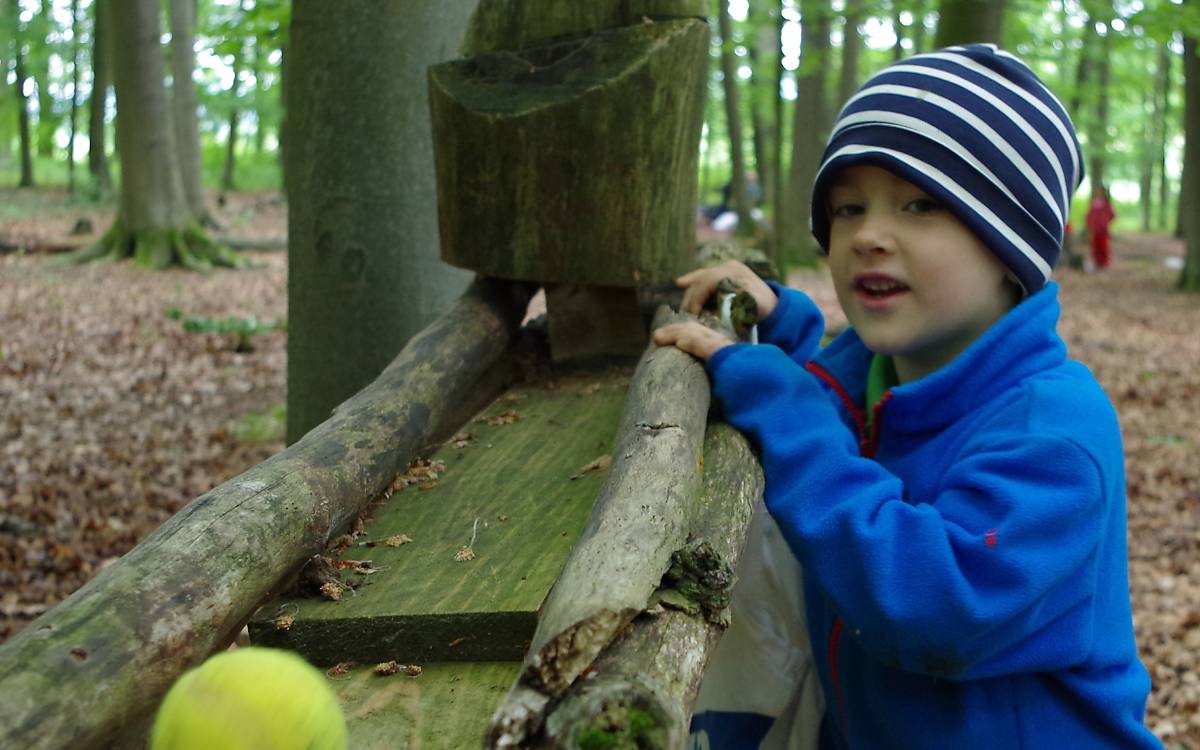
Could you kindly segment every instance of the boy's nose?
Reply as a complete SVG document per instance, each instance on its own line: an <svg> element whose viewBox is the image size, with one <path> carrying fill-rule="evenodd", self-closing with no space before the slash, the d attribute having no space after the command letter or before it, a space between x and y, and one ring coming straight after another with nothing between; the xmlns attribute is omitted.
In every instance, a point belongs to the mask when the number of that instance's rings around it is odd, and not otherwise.
<svg viewBox="0 0 1200 750"><path fill-rule="evenodd" d="M875 213L868 211L862 218L852 238L851 245L855 253L864 255L869 254L890 253L894 248L895 242L889 221Z"/></svg>

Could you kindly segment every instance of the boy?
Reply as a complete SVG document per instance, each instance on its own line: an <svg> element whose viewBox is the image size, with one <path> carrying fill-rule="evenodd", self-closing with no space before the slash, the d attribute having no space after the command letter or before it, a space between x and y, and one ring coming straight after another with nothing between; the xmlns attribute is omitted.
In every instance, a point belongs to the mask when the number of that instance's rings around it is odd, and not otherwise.
<svg viewBox="0 0 1200 750"><path fill-rule="evenodd" d="M1069 360L1055 329L1059 308L1050 272L1057 258L1069 201L1082 176L1082 161L1070 119L1025 63L991 45L968 45L908 58L869 79L839 114L814 184L811 228L828 256L834 286L851 328L819 352L822 316L805 294L765 284L739 264L697 271L682 277L685 310L696 311L722 276L733 276L760 304L759 346L736 344L695 323L656 330L655 339L703 358L725 417L758 445L767 480L766 505L803 570L805 610L814 661L826 702L819 747L862 750L885 748L1161 748L1142 722L1150 682L1136 652L1128 587L1122 449L1116 414L1087 368Z"/></svg>

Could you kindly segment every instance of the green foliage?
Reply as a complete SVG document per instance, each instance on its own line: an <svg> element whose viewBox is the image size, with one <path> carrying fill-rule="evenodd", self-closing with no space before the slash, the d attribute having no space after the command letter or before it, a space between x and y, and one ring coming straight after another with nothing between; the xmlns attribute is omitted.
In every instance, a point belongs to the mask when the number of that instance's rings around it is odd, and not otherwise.
<svg viewBox="0 0 1200 750"><path fill-rule="evenodd" d="M246 138L240 138L238 152L236 186L239 191L282 191L282 177L278 150L255 151ZM202 168L204 185L209 189L218 189L220 183L225 157L225 144L209 140L202 144Z"/></svg>
<svg viewBox="0 0 1200 750"><path fill-rule="evenodd" d="M254 316L235 317L231 316L220 319L216 319L199 316L186 316L177 308L171 307L166 313L166 317L173 320L180 320L184 330L193 333L233 334L236 338L235 351L245 353L253 352L254 348L251 337L257 334L279 330L286 330L286 321L260 321Z"/></svg>
<svg viewBox="0 0 1200 750"><path fill-rule="evenodd" d="M255 444L278 443L284 440L286 424L286 406L281 404L259 413L251 413L244 415L234 430L237 439L242 443Z"/></svg>

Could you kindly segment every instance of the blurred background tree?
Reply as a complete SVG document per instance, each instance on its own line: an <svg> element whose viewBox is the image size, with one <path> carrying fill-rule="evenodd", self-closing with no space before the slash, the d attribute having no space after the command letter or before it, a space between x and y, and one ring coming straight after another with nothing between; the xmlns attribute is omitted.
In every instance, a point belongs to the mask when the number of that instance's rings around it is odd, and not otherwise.
<svg viewBox="0 0 1200 750"><path fill-rule="evenodd" d="M816 253L807 232L806 186L834 116L864 77L899 57L963 41L996 41L1028 61L1065 103L1076 123L1087 157L1088 181L1079 195L1087 196L1092 181L1102 181L1113 193L1120 230L1183 232L1188 180L1184 177L1186 40L1200 32L1193 0L1054 0L1050 2L961 0L712 0L713 45L700 182L702 224L718 210L742 208L739 233L768 248L778 261L793 265L815 262ZM183 116L173 115L182 171L198 176L203 192L197 202L196 180L185 180L193 213L202 219L224 192L235 190L283 194L283 97L291 6L286 0L175 0L161 5L166 82L191 75L191 86L171 88L172 110L196 113L193 137ZM119 175L114 135L116 117L103 0L0 0L0 183L73 190L81 199L113 200L111 180ZM183 53L190 27L195 60L189 74ZM1072 210L1079 228L1086 201L1080 196ZM87 162L88 169L74 173L73 162ZM745 214L756 226L747 231Z"/></svg>

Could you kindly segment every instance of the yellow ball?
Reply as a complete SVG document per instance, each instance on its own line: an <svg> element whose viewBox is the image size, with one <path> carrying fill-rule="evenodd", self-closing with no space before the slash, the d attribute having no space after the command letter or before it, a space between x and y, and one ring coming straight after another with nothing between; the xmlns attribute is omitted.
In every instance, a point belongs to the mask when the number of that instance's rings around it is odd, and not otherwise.
<svg viewBox="0 0 1200 750"><path fill-rule="evenodd" d="M184 674L168 692L158 712L151 736L151 750L346 750L345 718L326 678L302 658L289 651L252 647L223 652Z"/></svg>

